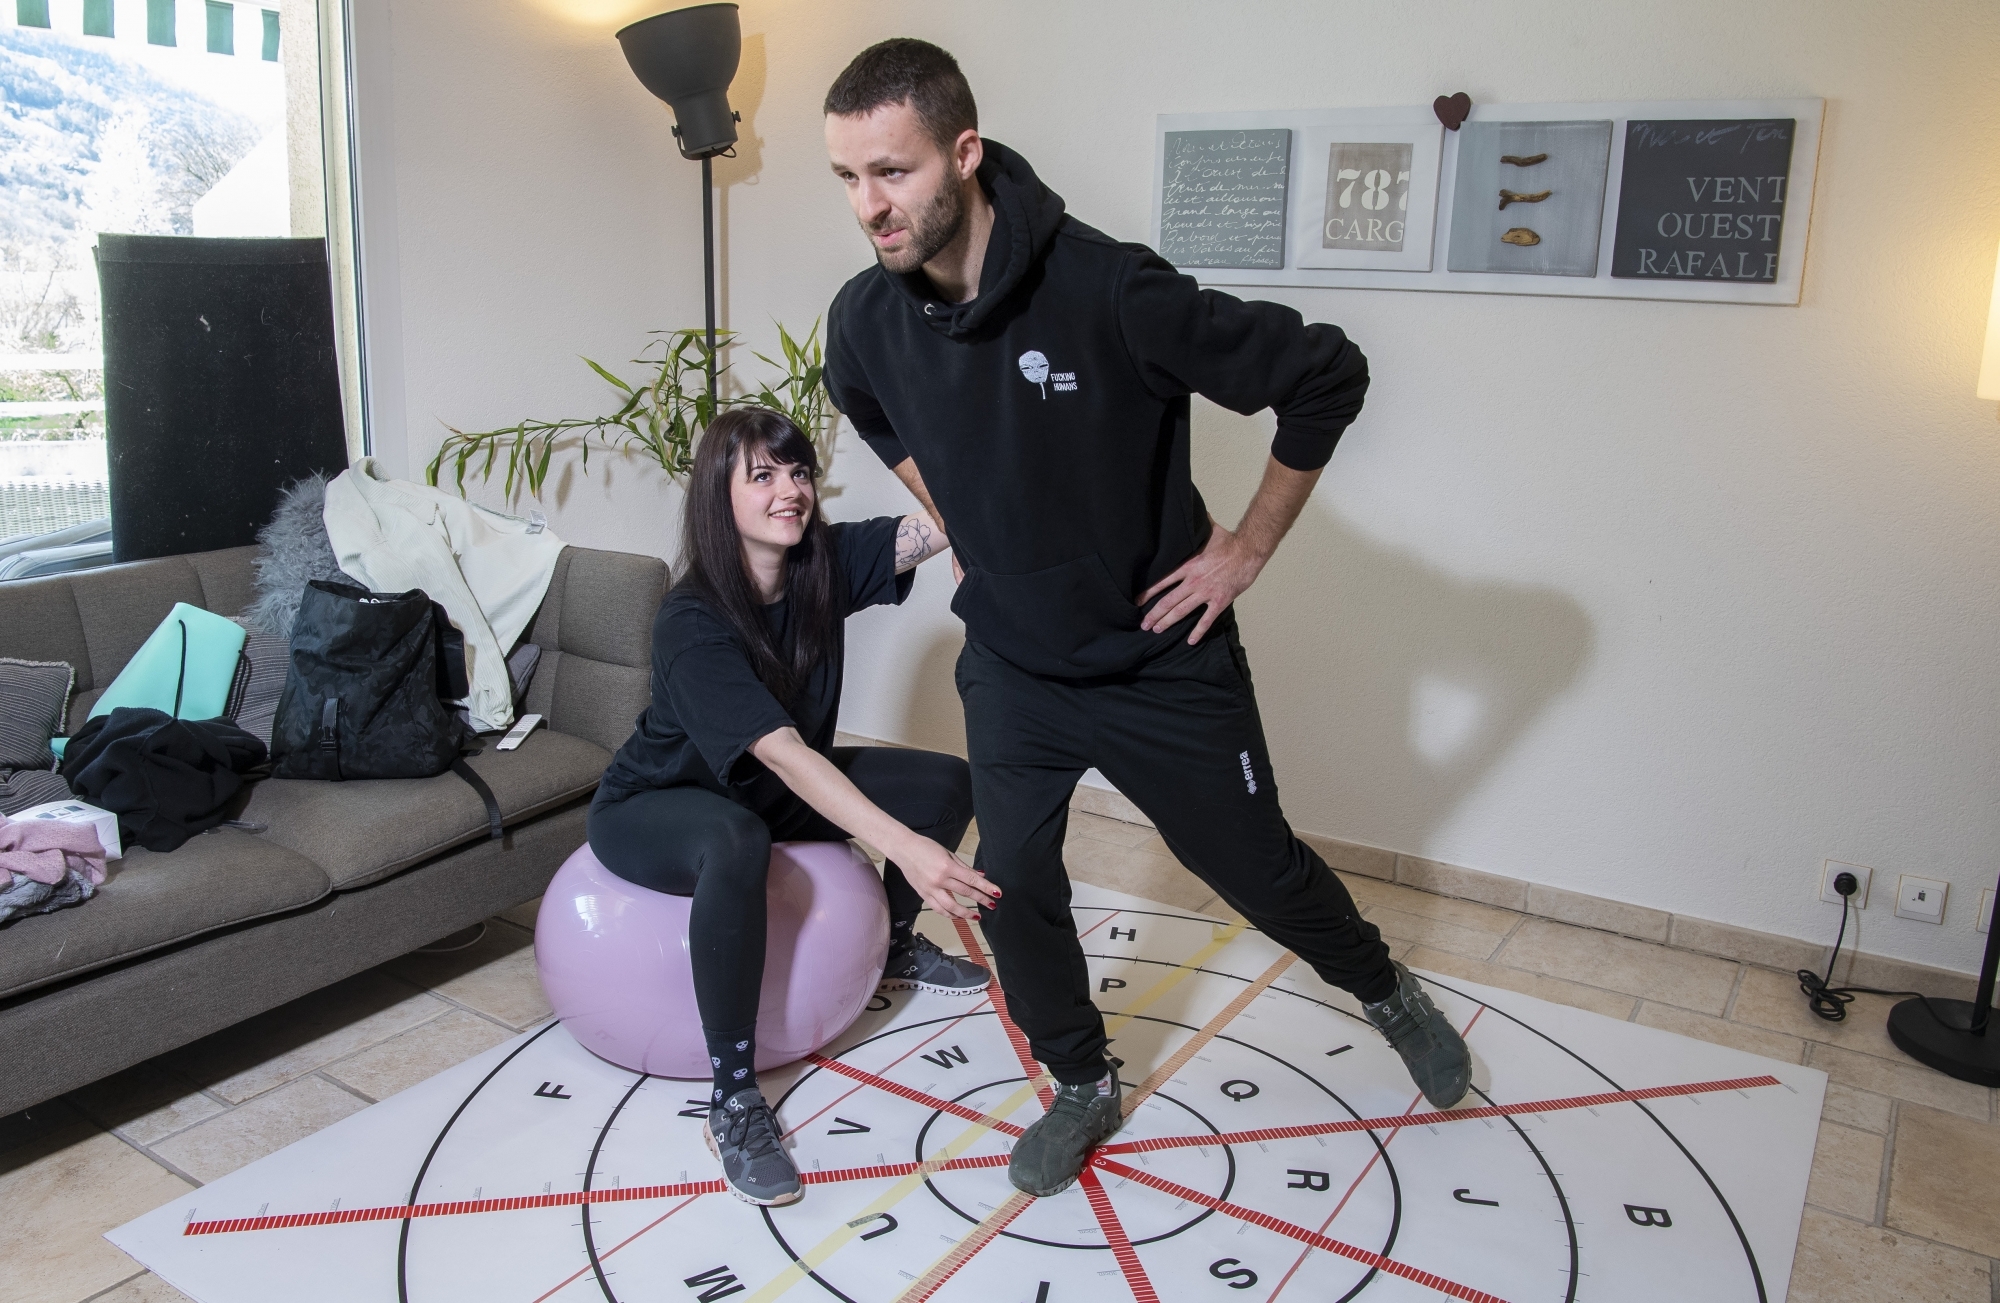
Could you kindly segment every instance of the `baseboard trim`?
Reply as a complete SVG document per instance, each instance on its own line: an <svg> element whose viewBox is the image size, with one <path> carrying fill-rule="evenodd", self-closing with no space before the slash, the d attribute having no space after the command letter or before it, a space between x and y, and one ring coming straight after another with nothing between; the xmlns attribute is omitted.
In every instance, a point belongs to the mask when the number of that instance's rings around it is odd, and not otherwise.
<svg viewBox="0 0 2000 1303"><path fill-rule="evenodd" d="M1295 834L1339 872L1369 877L1440 895L1478 902L1541 918L1601 930L1739 962L1787 971L1802 969L1825 970L1830 947L1826 944L1661 910L1517 879L1295 828ZM1853 985L1968 1000L1976 993L1976 975L1864 952L1848 952L1835 975L1835 985ZM1148 827L1155 825L1127 798L1115 790L1078 783L1070 803L1071 809ZM843 745L897 745L844 735Z"/></svg>
<svg viewBox="0 0 2000 1303"><path fill-rule="evenodd" d="M1698 953L1789 972L1804 969L1823 971L1829 956L1830 945L1553 887L1304 831L1296 833L1338 871L1370 877L1437 894L1484 903L1532 916L1632 937ZM1835 983L1969 1000L1975 995L1976 975L1871 953L1847 951L1834 975Z"/></svg>

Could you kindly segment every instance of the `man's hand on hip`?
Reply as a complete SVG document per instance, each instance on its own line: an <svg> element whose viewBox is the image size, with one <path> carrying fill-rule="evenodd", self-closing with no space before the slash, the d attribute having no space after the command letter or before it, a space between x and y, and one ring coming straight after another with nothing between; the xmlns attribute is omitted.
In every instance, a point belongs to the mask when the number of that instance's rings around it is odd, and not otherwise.
<svg viewBox="0 0 2000 1303"><path fill-rule="evenodd" d="M1158 604L1142 622L1142 629L1153 633L1170 627L1199 609L1206 608L1188 638L1189 645L1199 642L1222 612L1253 583L1303 507L1321 473L1319 469L1300 472L1270 458L1259 487L1235 533L1225 529L1211 519L1211 533L1203 549L1140 595L1140 606L1163 594Z"/></svg>
<svg viewBox="0 0 2000 1303"><path fill-rule="evenodd" d="M1189 645L1197 644L1224 610L1254 582L1269 557L1256 554L1241 537L1213 521L1209 539L1201 550L1141 595L1140 606L1164 593L1140 626L1149 633L1165 630L1200 609L1206 608L1188 638Z"/></svg>

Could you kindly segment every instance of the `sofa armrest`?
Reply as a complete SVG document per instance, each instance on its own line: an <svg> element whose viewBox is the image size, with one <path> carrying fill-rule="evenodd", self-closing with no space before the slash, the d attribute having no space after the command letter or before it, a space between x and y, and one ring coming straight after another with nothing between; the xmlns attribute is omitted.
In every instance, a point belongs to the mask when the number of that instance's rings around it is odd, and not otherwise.
<svg viewBox="0 0 2000 1303"><path fill-rule="evenodd" d="M542 658L527 694L526 711L543 714L552 729L595 742L613 752L623 745L649 701L653 620L670 582L665 564L657 558L628 553L564 547L528 639L542 647Z"/></svg>

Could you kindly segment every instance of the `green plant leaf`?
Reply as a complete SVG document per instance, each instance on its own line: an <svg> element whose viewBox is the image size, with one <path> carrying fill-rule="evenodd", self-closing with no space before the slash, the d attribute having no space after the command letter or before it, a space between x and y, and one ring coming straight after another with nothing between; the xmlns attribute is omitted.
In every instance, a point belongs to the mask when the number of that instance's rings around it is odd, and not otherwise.
<svg viewBox="0 0 2000 1303"><path fill-rule="evenodd" d="M632 387L620 378L590 358L584 356L582 360L601 377L625 393L630 394L634 392Z"/></svg>

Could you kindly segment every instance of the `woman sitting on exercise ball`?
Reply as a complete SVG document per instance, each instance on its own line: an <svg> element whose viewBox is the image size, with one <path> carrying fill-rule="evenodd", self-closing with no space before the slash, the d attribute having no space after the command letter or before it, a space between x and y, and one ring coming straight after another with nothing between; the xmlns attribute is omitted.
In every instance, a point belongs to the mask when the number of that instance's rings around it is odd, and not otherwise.
<svg viewBox="0 0 2000 1303"><path fill-rule="evenodd" d="M968 766L957 757L914 750L833 746L842 679L845 617L858 609L905 599L917 565L949 545L927 514L829 525L817 508L817 450L793 422L773 409L743 406L716 417L697 448L684 506L681 574L655 619L650 705L604 775L588 817L589 844L601 863L627 882L692 899L689 930L694 989L715 1081L705 1134L733 1193L757 1205L787 1204L801 1197L801 1181L754 1075L755 1031L764 966L767 870L773 841L862 839L883 852L892 931L883 985L967 994L986 989L987 970L942 951L912 926L925 901L950 917L978 918L953 892L992 904L1000 890L953 855L973 815Z"/></svg>

